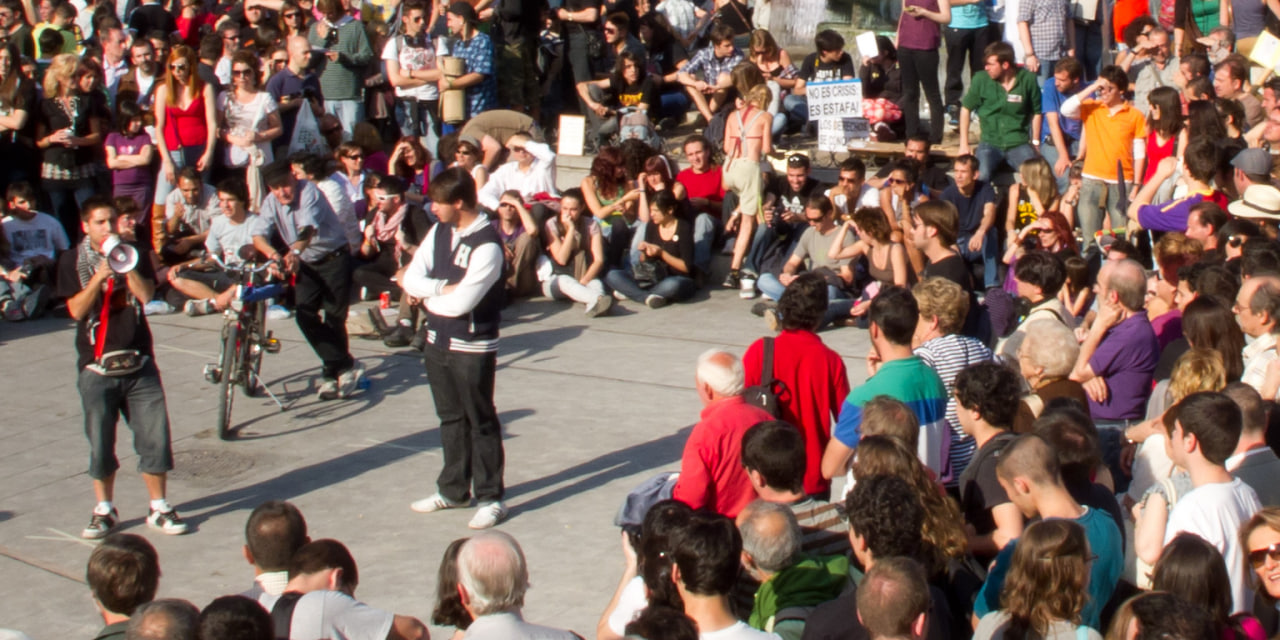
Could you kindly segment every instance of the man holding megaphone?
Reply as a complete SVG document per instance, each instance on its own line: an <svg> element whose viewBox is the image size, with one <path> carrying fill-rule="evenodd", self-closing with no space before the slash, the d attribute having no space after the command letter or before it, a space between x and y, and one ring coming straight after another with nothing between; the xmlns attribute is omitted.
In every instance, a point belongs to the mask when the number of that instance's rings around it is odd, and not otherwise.
<svg viewBox="0 0 1280 640"><path fill-rule="evenodd" d="M166 473L174 467L165 397L154 356L152 337L143 308L155 292L154 271L150 260L139 260L138 249L115 234L118 212L108 197L92 196L80 207L84 238L75 249L64 252L58 261L58 295L66 297L69 314L77 321L78 387L82 400L86 433L91 448L89 471L97 501L90 523L82 532L83 538L100 539L113 529L119 517L113 504L114 482L119 463L115 455L116 429L120 416L127 416L139 457L139 468L151 499L147 524L167 534L184 534L188 527L166 500Z"/></svg>

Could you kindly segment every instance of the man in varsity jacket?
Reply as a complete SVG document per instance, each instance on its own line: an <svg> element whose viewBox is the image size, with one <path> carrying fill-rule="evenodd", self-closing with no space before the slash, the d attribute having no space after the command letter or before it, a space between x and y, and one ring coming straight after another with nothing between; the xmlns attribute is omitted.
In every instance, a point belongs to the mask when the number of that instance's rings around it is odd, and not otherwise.
<svg viewBox="0 0 1280 640"><path fill-rule="evenodd" d="M486 529L500 522L508 511L502 503L504 455L500 425L493 399L502 292L503 253L500 239L486 215L478 211L476 183L464 169L447 169L433 180L429 192L433 212L440 222L431 228L406 271L402 285L409 296L424 299L428 329L423 358L441 428L444 465L437 481L438 493L410 505L414 511L426 513L469 505L473 489L479 508L469 525L473 529Z"/></svg>

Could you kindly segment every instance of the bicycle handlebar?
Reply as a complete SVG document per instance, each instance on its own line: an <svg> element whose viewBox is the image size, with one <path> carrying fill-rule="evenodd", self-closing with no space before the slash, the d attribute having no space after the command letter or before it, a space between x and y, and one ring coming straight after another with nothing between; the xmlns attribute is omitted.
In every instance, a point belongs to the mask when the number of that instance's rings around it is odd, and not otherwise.
<svg viewBox="0 0 1280 640"><path fill-rule="evenodd" d="M269 260L256 267L248 267L244 266L252 263L246 261L240 266L229 266L215 255L206 256L226 271L238 271L255 275L267 270L273 265L279 264L274 260Z"/></svg>

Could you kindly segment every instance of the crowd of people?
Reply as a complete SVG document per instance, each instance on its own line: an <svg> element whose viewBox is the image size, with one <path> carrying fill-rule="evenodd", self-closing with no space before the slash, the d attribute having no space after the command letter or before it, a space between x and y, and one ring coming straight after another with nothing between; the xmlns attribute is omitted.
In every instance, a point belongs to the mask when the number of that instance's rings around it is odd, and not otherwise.
<svg viewBox="0 0 1280 640"><path fill-rule="evenodd" d="M493 399L502 307L532 294L579 304L594 319L624 300L653 309L693 299L722 253L730 263L724 280L775 333L739 355L711 350L697 361L697 392L705 407L686 445L679 475L661 476L628 498L623 525L624 574L595 631L600 638L1112 638L1263 639L1280 634L1280 414L1271 415L1280 390L1280 197L1270 145L1280 143L1280 82L1249 59L1280 5L1233 0L1094 3L1092 10L1061 0L979 3L903 0L895 38L876 36L877 56L852 56L838 32L821 30L799 65L770 33L770 0L308 1L0 0L0 186L6 198L0 249L0 314L10 322L37 318L56 305L76 320L75 343L96 507L83 537L98 540L87 574L111 638L425 638L423 622L356 602L357 566L340 541L309 541L301 515L287 503L266 503L250 516L246 555L258 570L255 592L205 607L156 597L159 559L144 538L115 532L116 424L127 418L150 499L147 525L169 535L188 531L165 492L174 457L148 313L216 314L233 306L237 283L227 267L260 260L291 287L285 307L321 361L317 397L336 401L357 391L364 370L350 353L346 323L352 300L395 300L394 322L373 308L370 319L388 347L421 350L441 425L444 459L435 494L410 505L418 513L478 505L470 528L487 530L505 519L501 426ZM486 531L451 545L440 570L436 622L477 638L571 638L519 617L529 574L520 545L505 533ZM859 78L873 136L903 142L903 155L873 175L854 153L840 162L835 185L820 185L802 145L815 133L806 108L808 84ZM578 188L557 188L552 113L582 113L592 167ZM853 388L843 362L818 333L829 326L858 326L870 339L866 382ZM960 139L944 166L933 154L949 125ZM945 96L938 83L940 48L946 47Z"/></svg>

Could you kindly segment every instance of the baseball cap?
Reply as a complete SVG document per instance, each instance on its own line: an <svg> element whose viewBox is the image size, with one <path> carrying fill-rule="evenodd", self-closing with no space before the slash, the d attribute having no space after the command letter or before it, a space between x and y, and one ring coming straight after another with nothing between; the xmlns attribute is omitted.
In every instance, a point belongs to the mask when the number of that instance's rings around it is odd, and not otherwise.
<svg viewBox="0 0 1280 640"><path fill-rule="evenodd" d="M1246 174L1253 175L1269 175L1272 168L1272 162L1268 151L1258 148L1249 148L1238 152L1231 161L1232 166L1239 169Z"/></svg>

